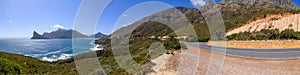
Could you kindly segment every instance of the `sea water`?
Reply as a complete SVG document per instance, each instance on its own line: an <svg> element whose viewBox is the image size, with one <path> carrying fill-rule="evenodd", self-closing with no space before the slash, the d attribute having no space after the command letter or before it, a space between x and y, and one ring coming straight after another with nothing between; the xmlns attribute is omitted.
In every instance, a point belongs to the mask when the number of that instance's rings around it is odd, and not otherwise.
<svg viewBox="0 0 300 75"><path fill-rule="evenodd" d="M32 57L37 58L41 60L50 61L54 61L66 59L72 57L72 55L81 53L91 51L91 48L95 48L95 46L92 42L96 39L33 39L23 38L20 38L16 39L0 39L0 51L2 52L6 52L10 53L19 54ZM76 49L76 51L73 51L73 49ZM75 42L76 44L73 43Z"/></svg>

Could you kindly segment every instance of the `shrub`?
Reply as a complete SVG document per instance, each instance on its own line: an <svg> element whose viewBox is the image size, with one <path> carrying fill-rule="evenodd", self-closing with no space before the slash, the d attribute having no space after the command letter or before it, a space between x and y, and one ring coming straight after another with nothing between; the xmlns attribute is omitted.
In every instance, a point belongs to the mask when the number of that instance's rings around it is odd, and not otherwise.
<svg viewBox="0 0 300 75"><path fill-rule="evenodd" d="M295 33L293 29L285 29L287 30L283 30L280 34L280 39L295 39L296 37L295 38Z"/></svg>
<svg viewBox="0 0 300 75"><path fill-rule="evenodd" d="M208 42L209 40L209 38L207 37L199 37L198 40L198 42Z"/></svg>
<svg viewBox="0 0 300 75"><path fill-rule="evenodd" d="M5 75L12 74L13 75L20 74L20 69L21 71L20 67L21 68L19 64L16 63L6 59L0 58L0 73L1 75Z"/></svg>
<svg viewBox="0 0 300 75"><path fill-rule="evenodd" d="M242 32L234 34L231 35L226 37L228 40L280 40L278 39L282 40L297 39L299 40L300 38L300 32L296 32L292 29L287 29L280 32L278 29L269 30L267 29L262 29L261 31L252 33L246 32Z"/></svg>

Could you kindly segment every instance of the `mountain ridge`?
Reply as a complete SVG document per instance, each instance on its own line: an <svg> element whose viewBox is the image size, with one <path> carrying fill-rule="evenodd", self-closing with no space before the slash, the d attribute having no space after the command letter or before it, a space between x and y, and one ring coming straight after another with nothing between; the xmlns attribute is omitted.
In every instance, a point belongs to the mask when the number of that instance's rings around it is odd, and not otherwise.
<svg viewBox="0 0 300 75"><path fill-rule="evenodd" d="M299 6L296 5L294 1L290 0L223 0L218 4L227 4L236 3L236 2L248 5L254 5L254 7L256 3L256 5L259 4L267 2L265 3L271 3L271 4L279 6L284 8L291 9L299 9Z"/></svg>
<svg viewBox="0 0 300 75"><path fill-rule="evenodd" d="M97 33L92 35L86 35L79 32L75 30L69 29L70 30L62 29L59 28L58 30L50 32L51 33L46 32L42 34L42 35L38 33L35 31L34 30L33 35L31 39L65 39L74 37L77 38L103 38L107 36L108 35L103 34L100 32Z"/></svg>
<svg viewBox="0 0 300 75"><path fill-rule="evenodd" d="M198 9L202 10L206 10L204 12L200 12L197 8L177 7L164 10L148 16L137 21L131 24L121 28L112 33L112 34L119 35L126 35L124 36L131 34L131 37L149 37L153 36L160 37L165 36L170 34L174 34L174 31L164 24L157 22L148 22L146 21L153 20L158 20L168 24L172 24L179 25L181 24L175 24L179 21L185 20L184 16L188 19L191 24L193 25L196 32L197 36L204 37L210 37L210 32L207 24L204 17L203 17L202 13L203 13L207 14L204 16L209 16L217 14L219 14L215 11L211 11L207 9L210 8L215 4L217 5L223 19L226 31L226 32L247 22L255 19L258 17L263 17L266 15L271 14L275 14L293 12L298 10L299 9L294 9L294 7L299 8L297 5L296 7L294 2L290 0L286 1L280 0L266 0L262 1L254 0L222 0L222 1L218 3L214 3L213 4L211 0L208 0L206 4ZM104 39L100 39L95 43L101 44L108 43L110 38L106 38ZM183 32L186 30L184 29L178 29L178 32ZM133 31L132 33L128 32L130 30L135 27L136 27ZM183 15L178 16L179 13L182 13ZM254 1L255 2L250 3L248 2L250 1ZM271 2L265 2L267 1L273 1ZM151 34L151 33L155 33L156 34ZM112 37L111 35L108 37ZM281 2L281 5L277 5L280 4ZM180 12L177 11L179 10ZM156 30L161 30L159 31Z"/></svg>

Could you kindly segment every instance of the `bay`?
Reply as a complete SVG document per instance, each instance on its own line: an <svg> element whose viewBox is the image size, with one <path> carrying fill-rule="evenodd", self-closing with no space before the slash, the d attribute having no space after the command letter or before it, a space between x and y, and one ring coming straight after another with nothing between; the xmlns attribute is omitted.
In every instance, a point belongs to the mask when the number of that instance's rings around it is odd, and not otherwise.
<svg viewBox="0 0 300 75"><path fill-rule="evenodd" d="M90 49L95 47L95 46L92 41L96 40L91 38L87 39L37 39L19 38L15 38L13 39L0 39L0 51L2 52L6 52L10 53L19 54L32 57L37 58L41 60L50 61L54 61L66 59L72 57L72 55L87 52L92 50ZM76 44L74 44L75 41Z"/></svg>

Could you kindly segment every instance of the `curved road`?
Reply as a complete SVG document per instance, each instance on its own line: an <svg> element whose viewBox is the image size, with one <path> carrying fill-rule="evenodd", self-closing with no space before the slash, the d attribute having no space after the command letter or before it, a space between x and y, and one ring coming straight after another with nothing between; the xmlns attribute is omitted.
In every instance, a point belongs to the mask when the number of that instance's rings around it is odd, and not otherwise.
<svg viewBox="0 0 300 75"><path fill-rule="evenodd" d="M213 46L207 45L207 43L199 43L192 42L194 43L189 42L185 42L186 45L189 46L198 48L210 51L212 52L224 54L234 56L249 58L258 59L287 59L300 58L300 48L283 49L255 49L239 48L233 48Z"/></svg>

